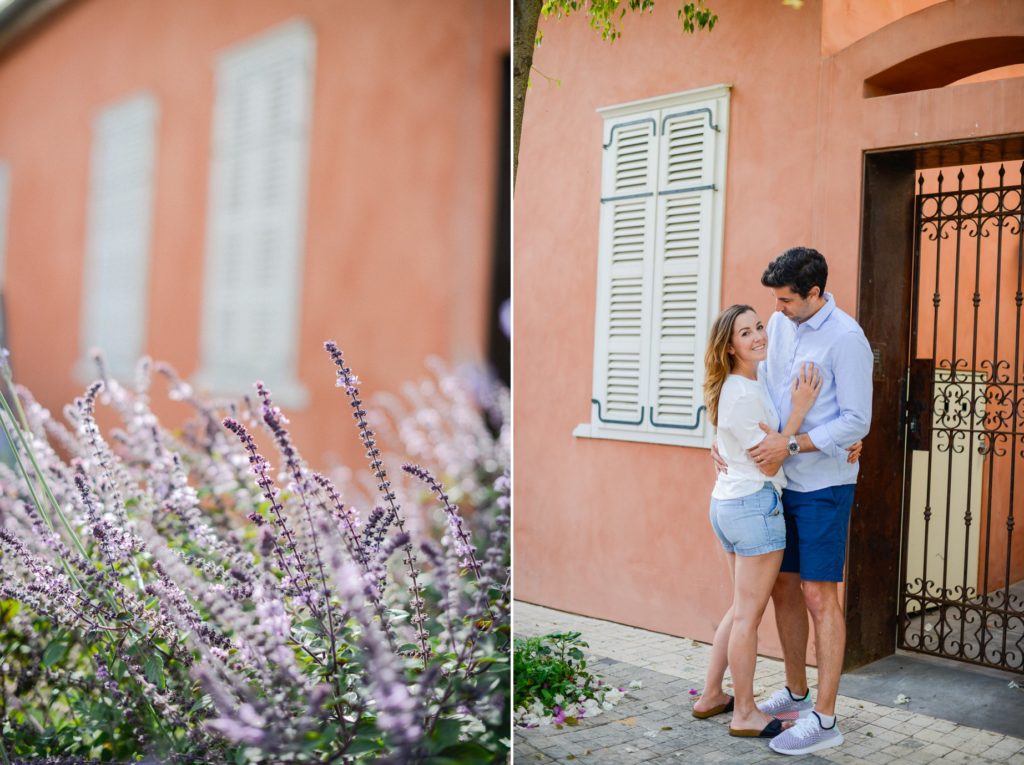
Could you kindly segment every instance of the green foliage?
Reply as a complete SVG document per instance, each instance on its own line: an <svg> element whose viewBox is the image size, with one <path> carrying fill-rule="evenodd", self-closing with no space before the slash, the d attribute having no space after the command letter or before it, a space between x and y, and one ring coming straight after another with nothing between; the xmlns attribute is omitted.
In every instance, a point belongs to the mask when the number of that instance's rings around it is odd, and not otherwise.
<svg viewBox="0 0 1024 765"><path fill-rule="evenodd" d="M628 11L642 14L653 12L655 0L545 0L541 11L545 17L554 16L558 18L570 15L575 12L585 11L591 27L600 34L603 40L615 41L622 33L617 25L625 16ZM704 0L692 0L685 3L676 11L684 32L691 33L704 29L711 30L717 21L717 15L706 5ZM541 35L538 30L537 43L541 42Z"/></svg>
<svg viewBox="0 0 1024 765"><path fill-rule="evenodd" d="M582 649L588 647L587 643L581 640L581 632L565 632L514 640L514 704L516 708L529 707L539 700L546 710L595 697L598 679L586 670L587 665Z"/></svg>
<svg viewBox="0 0 1024 765"><path fill-rule="evenodd" d="M711 32L717 20L717 15L704 5L703 0L697 0L697 2L688 2L676 12L682 22L683 30L688 33L692 33L696 31L706 29Z"/></svg>

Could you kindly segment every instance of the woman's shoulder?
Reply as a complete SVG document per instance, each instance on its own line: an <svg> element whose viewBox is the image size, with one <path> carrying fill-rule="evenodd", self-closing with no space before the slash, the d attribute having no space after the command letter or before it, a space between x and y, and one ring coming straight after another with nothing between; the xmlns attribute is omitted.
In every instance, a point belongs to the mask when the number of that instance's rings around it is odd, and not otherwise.
<svg viewBox="0 0 1024 765"><path fill-rule="evenodd" d="M720 395L720 409L721 407L721 402L727 400L731 403L736 403L745 398L756 398L759 394L759 384L756 380L752 380L735 374L730 374L723 384Z"/></svg>
<svg viewBox="0 0 1024 765"><path fill-rule="evenodd" d="M751 379L735 373L730 373L723 384L723 391L728 388L733 390L745 392L757 389L758 383L756 379Z"/></svg>

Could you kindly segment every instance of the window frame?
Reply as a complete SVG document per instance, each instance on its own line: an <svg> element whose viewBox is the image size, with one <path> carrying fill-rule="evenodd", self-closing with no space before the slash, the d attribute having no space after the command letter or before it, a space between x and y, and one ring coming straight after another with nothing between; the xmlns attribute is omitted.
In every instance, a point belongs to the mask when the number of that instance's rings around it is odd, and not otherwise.
<svg viewBox="0 0 1024 765"><path fill-rule="evenodd" d="M9 232L11 189L11 172L10 163L4 159L0 159L0 296L4 293L6 282L6 270Z"/></svg>
<svg viewBox="0 0 1024 765"><path fill-rule="evenodd" d="M74 367L78 379L85 382L95 379L97 372L93 351L102 351L106 374L121 381L132 380L138 360L145 352L149 315L149 278L156 199L159 151L160 109L158 99L150 91L140 91L100 108L93 119L90 158L88 212L79 331L79 358ZM109 337L104 337L104 308L113 300L131 300L132 316L117 324L133 325L134 339L123 343L127 354L113 353ZM128 237L134 237L136 245L129 268L119 267L116 257L111 258L108 249ZM113 274L130 282L122 295L113 293L105 286ZM117 208L118 197L125 195L126 185L135 195L139 208ZM126 151L124 133L135 130ZM137 174L133 190L129 184Z"/></svg>
<svg viewBox="0 0 1024 765"><path fill-rule="evenodd" d="M576 426L573 436L703 448L710 448L714 435L702 403L703 359L708 331L720 305L731 85L721 84L597 109L603 120L601 227L599 236L591 410L591 420ZM627 195L612 198L608 197L614 152L610 150L616 130L653 119L656 155L647 162L652 179L646 192L630 195L639 200L649 198L652 208L644 229L645 253L643 265L642 306L638 402L641 408L638 421L613 422L601 408L601 392L605 390L610 339L607 329L611 310L611 258L610 244L612 208L605 203L627 199ZM695 199L700 192L709 198L699 218L705 250L698 258L695 328L692 344L692 404L697 411L696 425L655 423L652 415L659 394L655 352L666 353L654 336L655 323L664 319L652 316L666 280L656 281L654 275L664 268L665 256L666 207L674 195L684 193ZM690 113L707 111L709 144L706 156L712 160L708 182L681 189L670 189L662 181L667 172L666 121Z"/></svg>
<svg viewBox="0 0 1024 765"><path fill-rule="evenodd" d="M312 25L304 19L293 19L223 51L217 58L209 179L208 215L200 340L200 364L193 380L197 386L221 395L249 394L256 379L263 379L279 403L297 409L309 405L309 389L300 381L298 369L302 295L307 223L309 167L315 80L316 38ZM223 247L225 229L235 226L253 241L257 236L253 222L259 220L248 206L233 213L231 180L247 156L269 147L287 163L275 192L284 196L273 209L273 218L279 221L280 249L274 250L289 261L280 267L280 278L271 288L250 293L249 302L265 306L268 293L274 299L270 323L280 322L283 327L277 341L281 355L255 369L237 369L222 351L246 334L226 336L218 318L227 294L240 290L239 281L231 276L231 265ZM296 79L284 96L299 101L296 108L288 112L288 124L265 144L240 150L231 142L244 134L232 111L246 80L271 74L282 66ZM252 268L253 263L248 260L233 267L240 274ZM235 321L245 325L249 315ZM238 221L250 221L248 229Z"/></svg>

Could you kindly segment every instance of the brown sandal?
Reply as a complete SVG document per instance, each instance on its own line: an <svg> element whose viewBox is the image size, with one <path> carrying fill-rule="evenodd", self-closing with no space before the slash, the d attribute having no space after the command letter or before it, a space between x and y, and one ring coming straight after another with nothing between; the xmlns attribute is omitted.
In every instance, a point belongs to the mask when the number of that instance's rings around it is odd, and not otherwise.
<svg viewBox="0 0 1024 765"><path fill-rule="evenodd" d="M691 710L691 713L694 718L701 719L705 719L724 713L733 711L734 707L734 698L729 696L729 700L725 703L712 708L710 710L704 711Z"/></svg>
<svg viewBox="0 0 1024 765"><path fill-rule="evenodd" d="M774 719L761 730L743 729L737 729L730 727L729 732L730 736L743 737L749 737L772 738L780 734L784 730L782 721L778 719Z"/></svg>

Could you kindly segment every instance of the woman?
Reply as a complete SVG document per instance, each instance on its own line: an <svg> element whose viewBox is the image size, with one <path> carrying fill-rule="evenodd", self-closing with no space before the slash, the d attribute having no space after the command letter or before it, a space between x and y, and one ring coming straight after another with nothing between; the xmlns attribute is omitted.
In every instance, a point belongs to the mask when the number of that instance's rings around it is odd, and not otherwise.
<svg viewBox="0 0 1024 765"><path fill-rule="evenodd" d="M731 735L773 737L783 731L782 722L759 711L754 703L753 684L757 644L757 630L781 564L786 539L781 494L786 479L782 468L765 477L746 452L765 437L758 423L764 422L777 431L780 421L765 387L757 378L758 364L766 358L768 338L764 326L751 306L735 304L721 313L714 323L705 357L706 369L704 391L710 421L717 427L716 445L729 470L719 474L711 497L711 524L726 553L734 588L734 601L716 631L704 691L693 708L693 715L701 719L732 710ZM821 376L812 364L804 364L792 387L792 414L781 433L795 435L821 388ZM727 665L731 669L735 699L726 695L721 686Z"/></svg>

